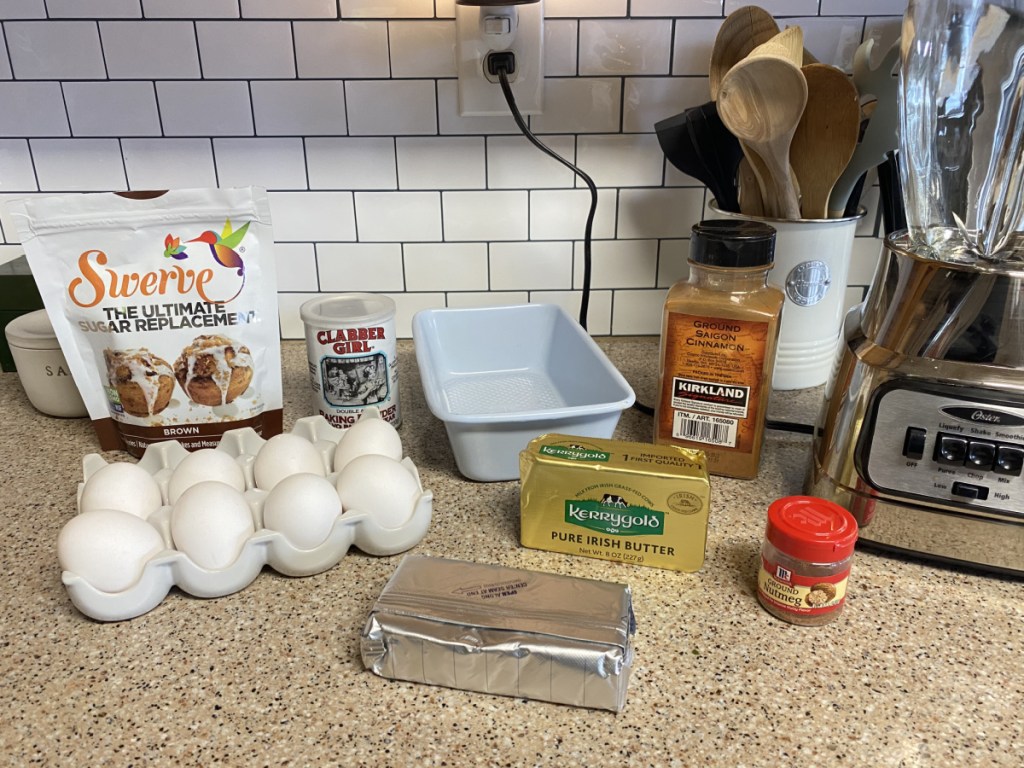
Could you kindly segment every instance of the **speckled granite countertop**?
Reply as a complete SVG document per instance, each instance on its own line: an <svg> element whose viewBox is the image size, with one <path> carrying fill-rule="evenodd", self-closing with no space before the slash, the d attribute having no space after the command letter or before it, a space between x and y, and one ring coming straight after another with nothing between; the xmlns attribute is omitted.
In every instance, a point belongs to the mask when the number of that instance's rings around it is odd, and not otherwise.
<svg viewBox="0 0 1024 768"><path fill-rule="evenodd" d="M55 550L56 535L73 512L82 456L97 449L88 421L46 419L29 406L15 374L0 374L0 460L2 655L4 693L0 707L0 753L9 765L405 765L900 766L1024 765L1024 582L861 551L855 559L848 607L840 620L823 628L799 628L777 621L760 608L753 593L766 504L778 496L799 492L809 457L809 437L770 431L758 480L715 479L706 564L698 574L683 574L525 549L518 545L518 483L476 484L459 477L442 427L425 408L410 342L401 342L402 441L434 495L433 525L416 552L624 582L632 587L638 626L635 661L626 710L616 714L381 679L364 670L358 654L358 631L399 558L374 558L353 550L335 568L314 577L290 579L267 570L243 592L208 601L173 591L157 609L132 621L101 625L75 611L62 585ZM645 402L651 402L656 378L655 339L604 339L602 345ZM302 343L284 344L286 428L310 411ZM773 416L812 422L820 391L808 390L775 399ZM622 417L616 437L648 440L650 419L632 410Z"/></svg>

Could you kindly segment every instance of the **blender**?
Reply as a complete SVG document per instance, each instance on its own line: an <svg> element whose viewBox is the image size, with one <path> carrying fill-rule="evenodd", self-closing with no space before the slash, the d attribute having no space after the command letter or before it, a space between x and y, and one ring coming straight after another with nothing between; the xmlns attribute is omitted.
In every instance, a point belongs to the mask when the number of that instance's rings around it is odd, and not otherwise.
<svg viewBox="0 0 1024 768"><path fill-rule="evenodd" d="M900 87L900 160L907 228L889 235L865 301L847 314L842 341L815 430L806 492L841 503L858 519L862 543L1013 574L1024 571L1024 203L1024 1L974 2L967 0L912 0L902 22Z"/></svg>

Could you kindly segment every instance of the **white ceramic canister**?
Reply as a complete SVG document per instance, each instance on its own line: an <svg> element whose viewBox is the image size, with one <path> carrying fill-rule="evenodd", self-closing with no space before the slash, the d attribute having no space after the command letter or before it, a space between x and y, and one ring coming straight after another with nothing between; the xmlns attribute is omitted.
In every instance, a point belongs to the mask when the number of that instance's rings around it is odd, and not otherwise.
<svg viewBox="0 0 1024 768"><path fill-rule="evenodd" d="M847 280L856 228L865 215L864 208L855 216L842 218L785 220L750 216L719 210L713 200L709 206L714 215L768 223L776 229L775 261L767 281L786 293L772 383L775 390L793 390L818 386L825 383L831 371L839 348L843 319L848 308L845 304Z"/></svg>
<svg viewBox="0 0 1024 768"><path fill-rule="evenodd" d="M5 335L23 387L29 400L37 410L51 416L73 418L87 416L87 411L45 310L38 310L17 317L5 326Z"/></svg>
<svg viewBox="0 0 1024 768"><path fill-rule="evenodd" d="M349 293L311 299L300 306L300 314L305 326L307 356L312 387L314 412L323 416L336 428L346 429L357 420L366 406L373 406L379 409L383 418L397 428L401 421L398 385L398 365L395 328L395 302L387 296L365 293Z"/></svg>

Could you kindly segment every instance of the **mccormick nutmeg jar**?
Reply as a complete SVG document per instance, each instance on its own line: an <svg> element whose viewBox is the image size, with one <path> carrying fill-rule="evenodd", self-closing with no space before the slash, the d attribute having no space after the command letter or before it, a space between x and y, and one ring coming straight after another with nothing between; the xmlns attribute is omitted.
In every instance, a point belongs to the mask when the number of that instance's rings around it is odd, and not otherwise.
<svg viewBox="0 0 1024 768"><path fill-rule="evenodd" d="M849 512L834 502L810 496L792 496L778 499L769 506L758 580L758 600L767 611L777 617L797 625L814 626L825 624L837 618L844 606L855 543L858 535L857 521Z"/></svg>

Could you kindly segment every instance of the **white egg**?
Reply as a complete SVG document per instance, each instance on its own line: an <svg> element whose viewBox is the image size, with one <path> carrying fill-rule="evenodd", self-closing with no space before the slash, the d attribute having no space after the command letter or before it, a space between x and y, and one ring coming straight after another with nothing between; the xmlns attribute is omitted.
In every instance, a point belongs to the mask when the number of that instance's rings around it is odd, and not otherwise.
<svg viewBox="0 0 1024 768"><path fill-rule="evenodd" d="M335 450L334 457L334 472L340 471L353 459L361 455L376 454L387 456L397 461L401 460L403 453L401 440L395 427L383 419L363 417L345 431Z"/></svg>
<svg viewBox="0 0 1024 768"><path fill-rule="evenodd" d="M338 493L345 511L356 510L369 514L381 527L396 528L407 522L421 493L417 480L406 467L394 459L376 454L371 454L353 458L341 472L337 480Z"/></svg>
<svg viewBox="0 0 1024 768"><path fill-rule="evenodd" d="M260 489L270 491L284 478L298 473L310 473L322 476L326 475L323 461L320 454L311 442L301 437L288 433L282 433L269 439L258 452L253 468L256 485Z"/></svg>
<svg viewBox="0 0 1024 768"><path fill-rule="evenodd" d="M296 549L311 550L324 543L328 537L342 511L342 504L335 486L325 478L318 475L304 473L290 476L280 481L265 499L263 510L263 520L265 527L281 533Z"/></svg>
<svg viewBox="0 0 1024 768"><path fill-rule="evenodd" d="M200 482L211 480L216 480L227 484L241 492L246 490L245 474L240 464L226 451L212 449L201 449L188 454L175 468L168 484L168 502L173 505L185 490Z"/></svg>
<svg viewBox="0 0 1024 768"><path fill-rule="evenodd" d="M175 547L184 553L199 566L208 570L221 570L235 562L248 538L255 532L251 510L243 494L227 484L216 481L203 481L186 490L171 510L170 528Z"/></svg>
<svg viewBox="0 0 1024 768"><path fill-rule="evenodd" d="M114 509L129 513L144 519L162 505L161 491L156 481L150 473L136 464L123 462L116 462L103 467L91 475L84 485L79 502L79 511L84 512L101 509L109 510Z"/></svg>
<svg viewBox="0 0 1024 768"><path fill-rule="evenodd" d="M58 560L62 569L74 573L102 592L115 593L124 591L137 583L147 562L167 547L158 531L151 525L136 515L121 510L97 509L79 514L66 523L58 536L57 545Z"/></svg>

